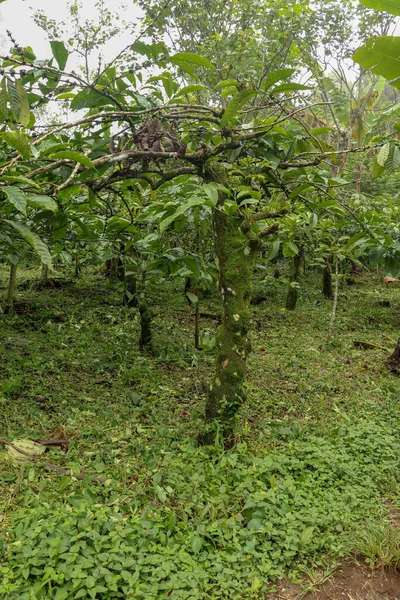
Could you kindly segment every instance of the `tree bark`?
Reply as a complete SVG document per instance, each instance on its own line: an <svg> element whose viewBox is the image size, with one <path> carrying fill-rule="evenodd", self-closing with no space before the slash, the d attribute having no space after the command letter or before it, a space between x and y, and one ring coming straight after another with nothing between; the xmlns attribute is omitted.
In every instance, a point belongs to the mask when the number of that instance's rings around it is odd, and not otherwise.
<svg viewBox="0 0 400 600"><path fill-rule="evenodd" d="M300 245L299 251L297 255L293 257L292 272L290 282L299 282L301 278L302 271L302 267L304 262L304 248ZM298 296L298 288L290 285L289 286L286 303L286 308L289 310L295 310L297 304Z"/></svg>
<svg viewBox="0 0 400 600"><path fill-rule="evenodd" d="M14 302L16 286L17 264L11 264L8 291L6 303L6 312L12 314L14 311Z"/></svg>
<svg viewBox="0 0 400 600"><path fill-rule="evenodd" d="M332 273L330 261L329 257L326 261L323 271L323 275L322 290L325 297L329 299L333 298L332 277Z"/></svg>
<svg viewBox="0 0 400 600"><path fill-rule="evenodd" d="M390 369L392 371L397 374L400 372L400 338L399 338L396 345L395 349L387 361L387 365Z"/></svg>
<svg viewBox="0 0 400 600"><path fill-rule="evenodd" d="M250 304L255 257L258 246L255 241L249 241L248 237L241 231L242 217L229 215L217 208L213 217L215 248L219 263L219 291L223 304L222 321L217 330L217 348L216 373L209 390L206 406L206 421L219 426L220 433L225 440L231 440L238 412L245 398L244 386L246 370L246 359L251 347L249 336L251 321ZM215 436L215 428L204 441L211 443Z"/></svg>
<svg viewBox="0 0 400 600"><path fill-rule="evenodd" d="M127 271L125 271L124 274L125 287L124 289L123 304L129 307L138 307L137 288L137 280L136 273Z"/></svg>
<svg viewBox="0 0 400 600"><path fill-rule="evenodd" d="M48 284L48 266L43 263L42 262L41 269L40 285L43 287L47 286Z"/></svg>
<svg viewBox="0 0 400 600"><path fill-rule="evenodd" d="M335 322L338 299L339 279L339 265L336 260L335 273L336 277L335 281L334 292L334 298L331 316L328 333L328 342L330 342L332 338L334 324Z"/></svg>
<svg viewBox="0 0 400 600"><path fill-rule="evenodd" d="M139 350L142 352L152 352L152 341L151 324L152 316L148 305L145 300L140 300L139 306L140 320L141 331L139 341Z"/></svg>

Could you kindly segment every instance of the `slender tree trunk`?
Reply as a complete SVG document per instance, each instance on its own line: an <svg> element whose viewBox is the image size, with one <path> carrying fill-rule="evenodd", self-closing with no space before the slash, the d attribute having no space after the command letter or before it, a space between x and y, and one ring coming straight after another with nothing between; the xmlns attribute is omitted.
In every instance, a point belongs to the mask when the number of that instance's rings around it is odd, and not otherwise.
<svg viewBox="0 0 400 600"><path fill-rule="evenodd" d="M304 248L300 245L299 251L297 255L293 257L291 280L289 281L298 283L300 281L302 272L302 268L304 261ZM298 288L289 285L286 304L286 308L289 310L295 310L297 304L298 296Z"/></svg>
<svg viewBox="0 0 400 600"><path fill-rule="evenodd" d="M198 350L200 345L199 342L200 335L199 326L199 299L195 304L195 316L194 337L194 345L196 350Z"/></svg>
<svg viewBox="0 0 400 600"><path fill-rule="evenodd" d="M399 338L396 345L395 349L392 354L387 361L387 365L394 373L398 374L400 371L400 338Z"/></svg>
<svg viewBox="0 0 400 600"><path fill-rule="evenodd" d="M217 354L215 376L210 387L206 405L206 420L210 423L219 424L221 433L226 441L231 439L238 412L245 398L244 386L246 370L246 359L251 347L249 339L249 332L251 324L251 313L249 305L252 291L252 278L257 247L255 242L250 242L241 229L242 217L229 215L216 209L213 217L215 248L219 263L219 290L223 304L222 320L217 332L216 340ZM211 443L215 435L215 431L208 434L203 441Z"/></svg>
<svg viewBox="0 0 400 600"><path fill-rule="evenodd" d="M331 341L332 337L333 329L335 321L338 300L339 278L339 266L337 261L336 260L335 273L336 278L335 280L334 293L334 297L332 310L330 323L328 333L328 342Z"/></svg>
<svg viewBox="0 0 400 600"><path fill-rule="evenodd" d="M79 278L80 276L80 270L79 259L78 254L75 254L74 265L74 274L76 278Z"/></svg>
<svg viewBox="0 0 400 600"><path fill-rule="evenodd" d="M333 298L332 275L331 265L329 256L325 264L323 271L323 275L322 290L325 297L329 299Z"/></svg>
<svg viewBox="0 0 400 600"><path fill-rule="evenodd" d="M137 288L137 280L136 273L125 270L124 275L125 286L124 293L123 302L125 306L132 307L138 307Z"/></svg>
<svg viewBox="0 0 400 600"><path fill-rule="evenodd" d="M11 264L8 291L6 303L6 312L13 314L14 310L14 302L16 286L17 264Z"/></svg>
<svg viewBox="0 0 400 600"><path fill-rule="evenodd" d="M151 323L152 317L149 306L145 300L141 300L139 305L140 321L141 330L140 334L139 343L139 350L142 352L152 352L152 342Z"/></svg>
<svg viewBox="0 0 400 600"><path fill-rule="evenodd" d="M48 266L43 263L42 262L41 269L41 274L40 281L40 285L44 287L48 285Z"/></svg>

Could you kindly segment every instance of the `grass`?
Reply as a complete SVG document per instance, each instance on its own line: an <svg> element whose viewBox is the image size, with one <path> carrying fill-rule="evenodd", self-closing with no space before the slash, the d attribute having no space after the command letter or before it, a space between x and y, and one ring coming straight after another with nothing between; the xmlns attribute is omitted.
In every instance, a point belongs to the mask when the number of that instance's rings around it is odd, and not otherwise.
<svg viewBox="0 0 400 600"><path fill-rule="evenodd" d="M236 448L228 453L222 447L200 448L195 439L201 426L206 386L213 368L214 352L193 349L193 322L179 283L163 282L153 296L155 356L140 354L136 348L139 335L137 314L120 303L121 290L95 273L57 289L38 290L29 283L38 278L38 271L22 271L18 296L23 313L12 316L1 315L0 364L1 437L9 441L19 438L43 439L69 437L69 454L50 449L47 461L88 476L82 481L50 471L40 462L16 466L2 456L0 464L0 509L3 561L0 595L7 599L130 598L183 600L262 598L275 580L288 575L295 578L314 569L329 570L330 562L360 552L373 564L398 564L398 538L386 499L396 508L399 504L398 472L400 451L399 379L384 368L385 352L380 349L364 350L353 346L354 339L392 348L398 335L397 289L386 290L378 279L341 289L333 342L326 343L331 305L320 293L317 273L307 275L297 312L284 311L284 288L272 288L268 301L254 308L253 352L249 360L248 403L242 416ZM202 318L202 332L211 341L216 321ZM212 297L203 302L205 311L218 314L219 299ZM3 296L8 273L0 271ZM94 483L89 477L104 477L106 484ZM381 532L390 527L391 537Z"/></svg>

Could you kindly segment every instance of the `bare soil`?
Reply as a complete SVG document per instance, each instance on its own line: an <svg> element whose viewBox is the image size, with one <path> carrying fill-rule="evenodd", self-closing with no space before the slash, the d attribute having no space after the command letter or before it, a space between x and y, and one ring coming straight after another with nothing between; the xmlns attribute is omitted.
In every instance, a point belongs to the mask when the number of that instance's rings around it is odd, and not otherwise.
<svg viewBox="0 0 400 600"><path fill-rule="evenodd" d="M400 600L400 571L379 569L373 571L364 565L346 565L338 569L333 576L322 583L305 582L301 585L296 585L282 581L276 593L265 595L265 600Z"/></svg>

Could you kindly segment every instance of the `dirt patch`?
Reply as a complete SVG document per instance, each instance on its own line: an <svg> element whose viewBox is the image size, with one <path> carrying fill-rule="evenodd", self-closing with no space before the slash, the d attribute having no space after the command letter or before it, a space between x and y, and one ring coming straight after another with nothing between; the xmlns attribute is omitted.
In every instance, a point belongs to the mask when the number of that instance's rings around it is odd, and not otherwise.
<svg viewBox="0 0 400 600"><path fill-rule="evenodd" d="M302 585L295 585L285 582L280 584L276 593L266 595L264 600L400 600L400 572L396 570L372 570L365 566L357 565L347 565L340 568L326 581L320 583L306 582ZM306 591L312 587L312 591Z"/></svg>

